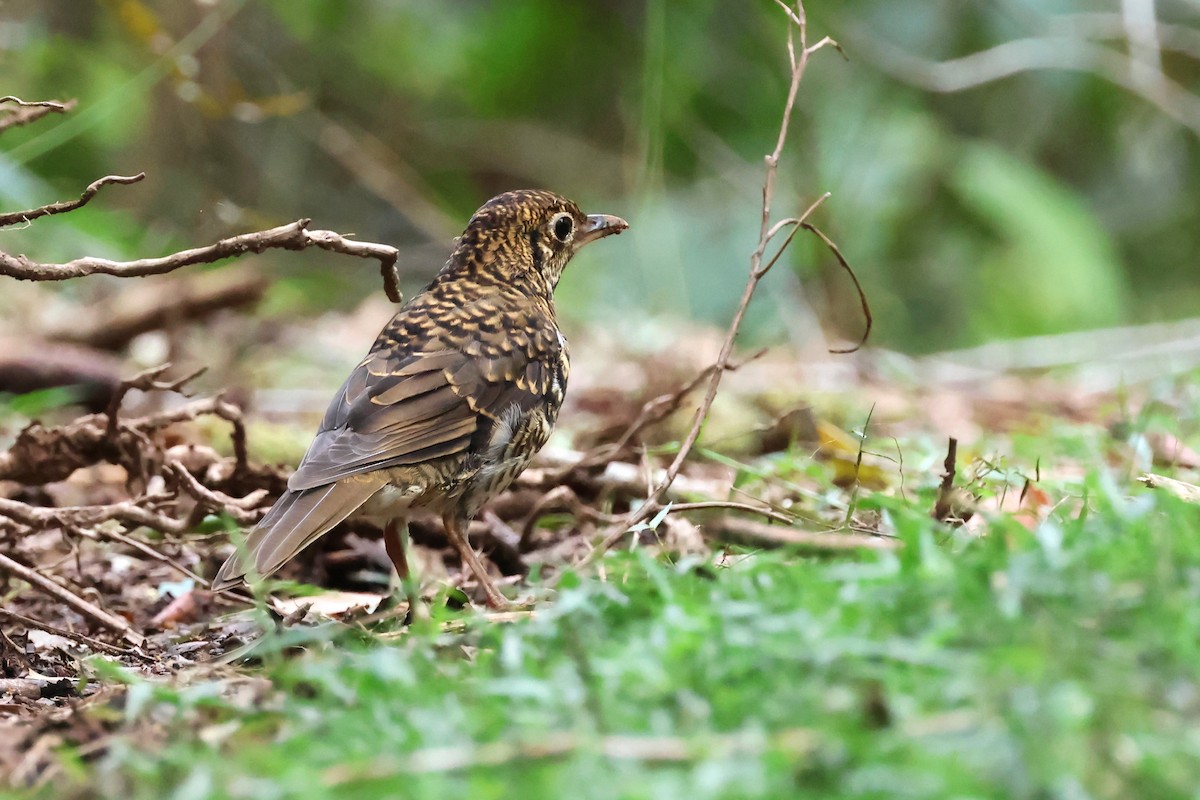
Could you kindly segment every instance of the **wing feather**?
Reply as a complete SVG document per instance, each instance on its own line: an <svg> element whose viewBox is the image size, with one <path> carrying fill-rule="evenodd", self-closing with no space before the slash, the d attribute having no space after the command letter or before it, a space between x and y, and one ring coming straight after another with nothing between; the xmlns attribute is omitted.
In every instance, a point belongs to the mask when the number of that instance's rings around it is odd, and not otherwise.
<svg viewBox="0 0 1200 800"><path fill-rule="evenodd" d="M313 489L356 474L468 455L475 440L485 435L507 410L514 407L526 411L544 403L546 378L557 369L564 354L551 311L535 314L523 308L496 322L508 335L480 342L478 325L470 325L469 314L479 310L478 303L458 307L444 302L434 309L406 307L385 329L370 354L347 379L331 403L319 431L288 485L294 491ZM488 309L503 317L505 304L496 300Z"/></svg>

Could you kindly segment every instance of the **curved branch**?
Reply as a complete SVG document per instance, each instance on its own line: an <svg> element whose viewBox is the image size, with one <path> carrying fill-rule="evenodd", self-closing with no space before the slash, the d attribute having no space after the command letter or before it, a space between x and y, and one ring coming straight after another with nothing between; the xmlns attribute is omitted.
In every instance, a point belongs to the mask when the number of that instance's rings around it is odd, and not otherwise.
<svg viewBox="0 0 1200 800"><path fill-rule="evenodd" d="M28 124L52 113L67 113L75 107L77 101L73 99L64 102L52 101L24 101L14 96L0 97L0 103L12 103L20 107L10 111L0 122L0 132L12 128Z"/></svg>
<svg viewBox="0 0 1200 800"><path fill-rule="evenodd" d="M865 326L859 342L851 347L830 349L831 354L849 354L857 351L866 343L873 326L873 317L867 297L856 274L836 244L817 227L807 222L800 222L799 226L812 233L816 236L827 246L843 269L849 276L856 290L865 322Z"/></svg>
<svg viewBox="0 0 1200 800"><path fill-rule="evenodd" d="M7 574L25 581L35 588L66 604L84 616L111 630L121 634L124 638L136 647L140 647L145 638L139 634L122 618L110 613L77 595L56 582L23 564L0 553L0 572Z"/></svg>
<svg viewBox="0 0 1200 800"><path fill-rule="evenodd" d="M106 176L92 182L83 192L78 200L59 202L45 205L34 209L0 214L0 228L29 222L40 217L63 213L75 210L87 204L99 191L103 186L111 184L130 184L138 182L145 178L145 172L132 176Z"/></svg>
<svg viewBox="0 0 1200 800"><path fill-rule="evenodd" d="M99 258L84 257L60 264L42 264L23 256L0 252L0 275L22 280L43 281L57 281L98 274L131 277L164 274L186 266L203 263L211 263L251 252L260 253L268 249L302 250L312 247L363 258L373 258L379 261L387 295L394 303L402 302L397 269L398 249L388 245L350 240L332 231L307 229L312 220L300 219L295 222L267 230L230 237L210 245L177 252L167 256L122 262ZM110 179L102 179L91 186L89 190L104 182L115 182Z"/></svg>
<svg viewBox="0 0 1200 800"><path fill-rule="evenodd" d="M1171 119L1200 135L1200 98L1160 72L1139 72L1139 78L1134 77L1136 62L1114 49L1068 35L1059 35L1012 40L962 57L944 61L931 61L921 58L860 30L851 34L864 43L860 50L883 70L900 81L930 91L941 93L959 92L1025 72L1044 70L1061 70L1093 74L1150 103Z"/></svg>

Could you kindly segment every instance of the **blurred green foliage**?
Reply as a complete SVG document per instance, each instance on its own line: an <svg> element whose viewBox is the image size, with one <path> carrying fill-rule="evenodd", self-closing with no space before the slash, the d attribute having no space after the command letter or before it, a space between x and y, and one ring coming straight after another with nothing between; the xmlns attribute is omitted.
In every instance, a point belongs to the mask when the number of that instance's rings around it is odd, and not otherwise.
<svg viewBox="0 0 1200 800"><path fill-rule="evenodd" d="M110 190L90 209L5 235L5 247L51 261L86 254L134 258L310 215L322 227L403 246L410 289L429 278L471 210L497 191L524 185L552 187L591 209L621 213L635 225L619 244L583 257L561 288L565 315L612 323L630 317L697 318L723 325L735 303L757 232L762 155L773 145L786 88L785 18L773 2L656 1L579 4L550 0L438 3L367 0L214 0L210 2L41 0L0 6L0 56L5 92L29 99L78 98L79 109L0 136L0 204L17 209L71 196L100 174L148 172L142 186ZM935 350L984 340L1193 314L1200 301L1198 97L1197 8L1181 0L1157 3L1161 68L1128 44L1116 0L843 1L809 4L811 40L829 34L844 44L849 61L826 50L809 66L783 168L777 214L795 213L824 191L834 193L817 218L857 268L877 310L876 343L909 350ZM828 326L852 337L861 326L850 287L826 252L803 241L786 260L798 280L774 275L776 291L753 314L753 333L770 338L811 307ZM330 257L267 254L290 304L348 307L377 286L373 271L330 266ZM989 81L977 61L948 68L964 91L938 93L936 64L1019 39L1040 40L1064 69L1037 69L1046 60L1012 49L999 55L1006 77ZM1134 81L1134 57L1150 76Z"/></svg>

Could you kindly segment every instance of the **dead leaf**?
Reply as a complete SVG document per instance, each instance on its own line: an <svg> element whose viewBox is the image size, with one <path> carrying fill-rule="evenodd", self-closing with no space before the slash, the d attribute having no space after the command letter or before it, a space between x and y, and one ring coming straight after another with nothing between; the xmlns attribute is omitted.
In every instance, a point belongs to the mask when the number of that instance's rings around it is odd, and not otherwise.
<svg viewBox="0 0 1200 800"><path fill-rule="evenodd" d="M1027 480L1020 497L1020 505L1013 518L1032 531L1044 521L1047 514L1053 506L1053 501L1048 493L1032 480Z"/></svg>
<svg viewBox="0 0 1200 800"><path fill-rule="evenodd" d="M821 419L817 424L819 443L814 455L817 459L831 464L834 469L833 481L835 485L845 487L857 483L866 488L879 490L886 487L888 474L880 458L863 452L860 460L861 443L840 428Z"/></svg>

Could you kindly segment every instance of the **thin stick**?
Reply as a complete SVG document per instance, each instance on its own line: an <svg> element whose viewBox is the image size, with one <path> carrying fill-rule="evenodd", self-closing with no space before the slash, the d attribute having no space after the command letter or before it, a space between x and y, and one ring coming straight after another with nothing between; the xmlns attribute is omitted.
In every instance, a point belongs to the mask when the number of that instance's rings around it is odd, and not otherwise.
<svg viewBox="0 0 1200 800"><path fill-rule="evenodd" d="M93 621L119 634L136 647L140 647L145 638L130 627L128 623L78 596L59 584L1 553L0 554L0 570L25 581L35 588L59 600Z"/></svg>
<svg viewBox="0 0 1200 800"><path fill-rule="evenodd" d="M111 398L107 409L108 421L106 430L109 440L116 440L120 406L128 392L135 389L145 392L154 391L170 391L179 393L185 397L190 396L182 389L185 385L205 372L207 368L202 367L191 373L174 381L159 381L160 376L172 367L171 363L167 362L159 366L147 369L130 379L121 381Z"/></svg>
<svg viewBox="0 0 1200 800"><path fill-rule="evenodd" d="M903 453L898 439L893 435L891 438L895 445L897 450L898 466L899 475L900 479L899 490L902 499L906 504L908 501L905 490L905 480Z"/></svg>
<svg viewBox="0 0 1200 800"><path fill-rule="evenodd" d="M143 505L156 499L161 500L166 498L143 497L105 505L66 507L45 507L31 506L19 501L4 498L0 498L0 514L31 528L42 529L53 526L72 527L88 527L112 520L148 527L166 533L184 533L191 527L188 520L176 520L151 510Z"/></svg>
<svg viewBox="0 0 1200 800"><path fill-rule="evenodd" d="M875 410L875 404L873 403L862 428L862 433L855 462L854 483L847 506L846 513L843 526L849 528L852 522L861 486L860 475L865 445L868 435L869 426Z"/></svg>
<svg viewBox="0 0 1200 800"><path fill-rule="evenodd" d="M109 644L83 634L60 628L0 607L0 616L31 628L37 629L75 641L100 651L119 656L129 656L138 655L135 651Z"/></svg>
<svg viewBox="0 0 1200 800"><path fill-rule="evenodd" d="M894 550L902 545L896 538L854 531L850 529L821 531L812 531L769 524L727 515L704 527L708 537L728 542L736 542L766 548L787 547L815 551Z"/></svg>
<svg viewBox="0 0 1200 800"><path fill-rule="evenodd" d="M88 185L77 200L56 202L33 209L0 214L0 227L5 227L13 225L27 223L44 216L54 215L73 211L85 205L93 199L102 187L112 184L131 184L139 182L145 178L145 172L132 176L121 176L111 175L100 178Z"/></svg>
<svg viewBox="0 0 1200 800"><path fill-rule="evenodd" d="M873 316L866 295L856 274L835 243L831 240L819 229L810 223L802 222L800 226L817 236L831 251L841 266L851 278L859 298L862 311L866 324L859 342L850 348L829 349L830 354L847 354L855 352L866 342L873 327Z"/></svg>
<svg viewBox="0 0 1200 800"><path fill-rule="evenodd" d="M1075 35L1056 35L1011 40L988 49L945 61L930 61L913 55L883 40L871 36L860 29L850 35L859 42L858 49L865 53L887 73L902 82L934 92L951 93L963 91L1025 72L1048 70L1060 70L1089 73L1115 85L1146 101L1171 119L1200 135L1200 100L1184 86L1160 71L1152 73L1150 84L1144 82L1145 75L1134 76L1138 62L1116 49L1088 41Z"/></svg>
<svg viewBox="0 0 1200 800"><path fill-rule="evenodd" d="M579 562L580 566L595 560L622 539L631 527L649 518L658 502L677 476L700 435L729 363L736 337L758 284L777 259L778 255L764 265L763 258L773 233L771 214L779 163L787 137L800 83L811 55L825 46L837 46L836 42L826 37L810 47L807 42L807 25L803 2L797 0L795 11L780 2L792 24L788 30L787 46L791 65L791 78L775 148L765 159L766 172L763 185L759 241L750 258L749 276L716 362L703 401L694 414L691 426L679 450L662 479L649 494L646 502L619 522L606 529L599 545ZM800 225L815 211L828 195L822 195L795 222ZM798 54L795 45L797 30L800 44Z"/></svg>
<svg viewBox="0 0 1200 800"><path fill-rule="evenodd" d="M0 97L0 104L11 103L23 107L42 107L47 108L53 111L63 111L67 108L66 104L55 101L25 101L15 96L9 96Z"/></svg>
<svg viewBox="0 0 1200 800"><path fill-rule="evenodd" d="M789 525L795 522L794 518L769 508L733 501L700 501L685 503L671 503L672 512L679 512L697 510L722 509L740 511L760 515L774 521Z"/></svg>
<svg viewBox="0 0 1200 800"><path fill-rule="evenodd" d="M242 498L234 498L215 490L210 489L199 482L186 468L183 464L171 458L166 465L167 471L174 476L183 490L207 510L215 512L224 512L240 524L244 525L256 523L261 515L254 510L264 499L268 493L265 489L258 489Z"/></svg>
<svg viewBox="0 0 1200 800"><path fill-rule="evenodd" d="M150 558L173 568L182 575L195 581L198 586L206 586L209 582L190 569L146 543L116 531L98 527L80 529L79 534L88 538L103 538L123 544L136 550Z"/></svg>
<svg viewBox="0 0 1200 800"><path fill-rule="evenodd" d="M297 251L313 247L347 255L378 259L388 297L395 303L402 302L397 265L399 250L388 245L350 240L332 231L308 229L311 219L301 219L295 222L267 230L233 236L210 245L177 252L167 256L120 262L100 258L84 257L60 264L46 264L35 262L22 255L16 256L0 251L0 275L34 281L57 281L99 274L130 277L164 274L186 266L214 262L243 255L249 252L260 253L268 249L284 249ZM110 178L96 182L126 182L132 180ZM44 207L16 215L32 214L50 207Z"/></svg>
<svg viewBox="0 0 1200 800"><path fill-rule="evenodd" d="M0 97L0 103L12 103L22 108L14 110L9 110L7 116L0 120L0 132L11 128L28 124L52 113L66 113L73 109L77 102L73 99L64 102L52 101L33 101L27 102L13 96Z"/></svg>
<svg viewBox="0 0 1200 800"><path fill-rule="evenodd" d="M11 480L32 485L39 485L64 479L78 468L111 458L114 439L106 433L111 416L106 413L83 416L61 427L43 428L34 423L22 431L7 452L0 452L0 480ZM215 415L229 422L234 429L231 436L235 458L234 476L241 475L248 468L245 430L240 409L218 396L188 402L179 407L147 416L122 420L118 426L119 431L137 437L146 437L158 430L180 422L190 421L204 415Z"/></svg>
<svg viewBox="0 0 1200 800"><path fill-rule="evenodd" d="M711 364L701 370L685 384L673 392L658 396L644 403L637 416L616 441L595 447L578 461L567 465L555 476L555 480L561 480L574 471L608 463L626 448L637 434L649 426L658 423L678 410L685 398L711 376L717 365ZM725 371L734 371L764 355L768 351L765 347L737 364L729 363Z"/></svg>
<svg viewBox="0 0 1200 800"><path fill-rule="evenodd" d="M933 517L940 521L949 520L954 510L953 506L954 500L954 483L956 476L957 448L958 444L956 437L949 437L948 442L947 454L943 464L944 470L933 512Z"/></svg>

